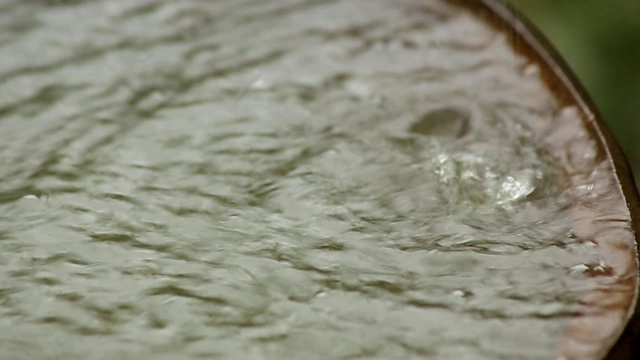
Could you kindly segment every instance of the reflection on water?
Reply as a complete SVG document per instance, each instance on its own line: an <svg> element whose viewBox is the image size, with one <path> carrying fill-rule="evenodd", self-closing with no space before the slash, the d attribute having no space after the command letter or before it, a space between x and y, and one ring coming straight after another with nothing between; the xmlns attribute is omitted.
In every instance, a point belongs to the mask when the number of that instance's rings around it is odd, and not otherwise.
<svg viewBox="0 0 640 360"><path fill-rule="evenodd" d="M561 113L538 79L535 67L512 55L507 39L439 1L257 1L15 1L0 4L0 356L7 359L293 359L544 358L552 354L571 317L581 311L575 300L594 285L587 269L598 261L593 250L572 233L566 208L572 193L557 159L540 140Z"/></svg>

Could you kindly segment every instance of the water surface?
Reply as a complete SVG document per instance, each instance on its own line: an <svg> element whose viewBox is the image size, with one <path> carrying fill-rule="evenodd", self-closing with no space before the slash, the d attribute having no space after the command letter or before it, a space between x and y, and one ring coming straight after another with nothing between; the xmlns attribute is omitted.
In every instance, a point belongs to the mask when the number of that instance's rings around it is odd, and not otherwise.
<svg viewBox="0 0 640 360"><path fill-rule="evenodd" d="M547 358L554 353L572 317L582 312L577 300L596 285L583 272L598 261L595 250L573 233L568 207L577 190L571 187L558 155L544 144L550 126L564 118L578 119L575 111L558 106L540 80L536 66L513 54L508 37L488 28L468 13L436 0L318 1L159 1L31 1L3 1L0 7L0 352L3 359L486 359Z"/></svg>

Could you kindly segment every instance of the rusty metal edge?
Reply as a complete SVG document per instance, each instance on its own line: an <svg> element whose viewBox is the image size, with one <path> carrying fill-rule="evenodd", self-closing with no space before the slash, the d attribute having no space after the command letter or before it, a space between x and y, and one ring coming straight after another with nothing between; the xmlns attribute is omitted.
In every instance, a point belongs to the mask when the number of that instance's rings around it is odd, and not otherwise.
<svg viewBox="0 0 640 360"><path fill-rule="evenodd" d="M540 67L543 80L561 105L570 105L577 106L583 114L583 121L600 149L606 156L612 167L622 194L628 209L635 238L636 278L640 278L638 255L640 248L638 240L640 233L640 199L629 164L618 143L606 125L590 96L567 64L545 36L513 6L504 0L447 0L450 2L469 9L499 31L506 32L511 38L514 51L537 63ZM624 329L616 342L604 350L606 360L627 360L640 359L640 304L637 300L640 289L636 288L635 297L632 303L630 316Z"/></svg>

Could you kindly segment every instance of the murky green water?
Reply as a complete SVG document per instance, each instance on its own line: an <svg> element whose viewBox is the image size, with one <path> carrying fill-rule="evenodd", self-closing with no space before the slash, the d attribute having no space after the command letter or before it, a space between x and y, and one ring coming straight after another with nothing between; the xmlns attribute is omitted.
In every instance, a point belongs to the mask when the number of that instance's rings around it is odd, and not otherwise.
<svg viewBox="0 0 640 360"><path fill-rule="evenodd" d="M558 109L525 59L513 57L508 39L439 1L254 1L116 1L4 1L0 5L0 353L1 359L422 359L547 358L554 352L571 317L580 311L575 301L594 285L572 267L593 260L593 250L573 237L566 208L570 192L554 154L544 149L541 130L558 119Z"/></svg>

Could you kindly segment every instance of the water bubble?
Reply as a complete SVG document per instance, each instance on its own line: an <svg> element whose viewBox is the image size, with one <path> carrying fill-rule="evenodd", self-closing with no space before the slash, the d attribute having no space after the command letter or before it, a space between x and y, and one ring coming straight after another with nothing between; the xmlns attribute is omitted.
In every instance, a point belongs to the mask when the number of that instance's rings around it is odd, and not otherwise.
<svg viewBox="0 0 640 360"><path fill-rule="evenodd" d="M525 170L514 175L509 176L502 182L498 196L498 198L503 202L512 202L522 200L535 191L535 179L537 176L536 172L532 170Z"/></svg>
<svg viewBox="0 0 640 360"><path fill-rule="evenodd" d="M456 289L450 294L452 295L459 298L468 298L474 295L473 294L471 291L464 289Z"/></svg>

